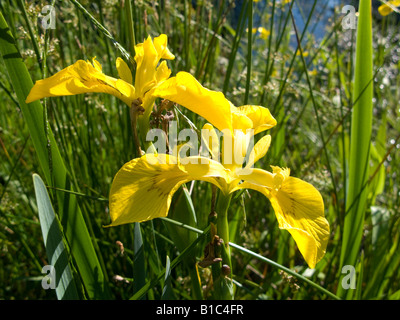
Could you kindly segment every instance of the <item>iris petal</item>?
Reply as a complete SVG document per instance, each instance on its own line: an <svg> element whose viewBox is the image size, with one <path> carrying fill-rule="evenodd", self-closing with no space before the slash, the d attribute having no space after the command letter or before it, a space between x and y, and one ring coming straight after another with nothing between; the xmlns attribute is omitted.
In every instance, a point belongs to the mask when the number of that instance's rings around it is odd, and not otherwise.
<svg viewBox="0 0 400 320"><path fill-rule="evenodd" d="M321 260L324 255L329 237L329 225L324 216L324 207L322 198L320 194L312 185L297 178L289 177L283 184L281 189L275 195L270 197L271 203L274 209L280 228L288 230L291 234L296 242L299 249L310 268L314 268L317 262Z"/></svg>
<svg viewBox="0 0 400 320"><path fill-rule="evenodd" d="M163 217L167 216L171 201L174 194L183 183L194 180L200 180L212 183L224 191L226 191L227 182L230 182L227 172L221 164L210 159L198 157L190 157L188 163L184 164L178 163L177 158L164 154L148 154L133 160L125 164L116 175L113 181L109 197L110 213L112 222L109 226L114 226L128 223L146 221L159 217Z"/></svg>
<svg viewBox="0 0 400 320"><path fill-rule="evenodd" d="M96 93L105 93L113 95L130 105L135 91L133 86L128 83L121 85L120 80L107 76L102 73L100 64L94 59L92 63L81 60L79 60L72 65L62 70L50 77L42 80L38 80L30 92L26 100L27 103L47 97L65 96L78 94L95 92ZM120 91L118 88L123 86L126 90ZM119 85L117 87L117 81Z"/></svg>
<svg viewBox="0 0 400 320"><path fill-rule="evenodd" d="M239 189L252 189L263 193L270 201L274 210L280 228L288 230L294 239L300 251L310 268L314 268L324 255L329 237L329 224L324 215L324 207L323 200L319 192L310 184L297 178L291 177L276 176L276 173L273 174L260 169L253 169L253 174L241 177L245 181L236 188Z"/></svg>
<svg viewBox="0 0 400 320"><path fill-rule="evenodd" d="M126 82L130 84L132 84L133 79L132 78L132 73L129 67L122 58L118 57L116 61L116 67L120 78Z"/></svg>
<svg viewBox="0 0 400 320"><path fill-rule="evenodd" d="M249 129L254 129L254 134L267 130L275 126L277 122L270 112L269 109L261 106L249 105L237 107L232 107L231 109L233 120L233 125L235 129L240 129L244 130Z"/></svg>
<svg viewBox="0 0 400 320"><path fill-rule="evenodd" d="M154 42L154 46L160 59L164 59L171 60L175 59L175 57L169 50L167 46L167 37L165 34L161 34L161 35L155 38L154 39L153 44Z"/></svg>
<svg viewBox="0 0 400 320"><path fill-rule="evenodd" d="M176 76L169 79L164 82L154 90L153 95L159 97L172 101L198 114L211 123L220 130L228 130L232 131L232 122L230 110L230 103L221 92L214 91L204 88L191 74L184 72L179 72Z"/></svg>
<svg viewBox="0 0 400 320"><path fill-rule="evenodd" d="M254 147L249 156L249 160L246 166L247 167L251 167L260 159L265 156L270 146L271 142L271 135L267 135L258 140Z"/></svg>

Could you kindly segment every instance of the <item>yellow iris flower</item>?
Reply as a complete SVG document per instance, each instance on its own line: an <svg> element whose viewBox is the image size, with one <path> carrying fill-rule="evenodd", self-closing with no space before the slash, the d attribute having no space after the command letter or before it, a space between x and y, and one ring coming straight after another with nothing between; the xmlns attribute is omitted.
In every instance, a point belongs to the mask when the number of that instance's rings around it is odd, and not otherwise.
<svg viewBox="0 0 400 320"><path fill-rule="evenodd" d="M193 156L182 158L166 154L148 154L130 161L121 168L113 180L109 198L111 226L144 221L167 216L173 195L183 183L195 180L206 181L216 185L226 196L240 189L251 189L261 192L270 200L280 227L289 231L295 240L299 249L309 266L313 268L324 255L329 236L329 225L324 216L324 206L322 196L311 184L290 176L290 170L274 167L272 172L250 167L266 154L272 138L267 134L257 142L251 152L247 164L243 166L248 144L249 135L245 135L246 130L253 129L253 135L273 127L277 123L268 110L260 106L244 106L236 108L226 98L222 99L219 92L212 91L197 85L192 89L187 81L185 90L169 94L166 98L180 104L188 103L193 109L198 102L203 108L212 110L213 106L206 102L216 102L229 105L233 130L224 130L221 161L213 159L220 148L218 140L211 138L218 135L211 124L206 124L201 132L209 132L204 138L213 157ZM168 81L173 82L178 80L171 78L156 89L161 91L168 87ZM226 141L228 145L234 148L225 148Z"/></svg>
<svg viewBox="0 0 400 320"><path fill-rule="evenodd" d="M172 96L179 97L175 101L190 110L198 114L221 129L232 129L230 110L231 106L222 93L210 95L206 91L194 77L185 72L180 72L174 77L170 78L171 71L168 67L165 60L159 63L161 59L173 60L174 56L167 47L167 36L163 34L153 40L149 37L142 43L135 46L135 54L136 70L134 86L131 70L121 58L116 59L116 66L120 78L118 79L103 74L101 64L94 58L92 62L80 60L50 77L45 79L36 81L27 98L26 103L47 97L66 96L92 92L110 94L118 98L130 107L140 99L146 114L149 118L156 97L167 99ZM197 101L189 101L181 98L195 94ZM198 95L200 90L203 95Z"/></svg>
<svg viewBox="0 0 400 320"><path fill-rule="evenodd" d="M392 12L394 11L392 7L399 7L400 5L400 0L393 0L386 2L390 5L384 4L382 4L378 9L379 13L383 16L387 16L388 15Z"/></svg>
<svg viewBox="0 0 400 320"><path fill-rule="evenodd" d="M134 85L131 71L126 63L119 57L116 62L119 79L105 75L96 59L91 62L80 60L50 77L36 82L26 100L27 103L46 97L62 96L93 92L112 94L130 106L140 100L148 116L156 98L161 97L174 102L198 114L210 122L203 128L209 130L208 138L216 135L214 127L224 132L221 161L200 156L182 158L178 156L163 154L148 154L127 163L121 168L114 178L110 193L110 204L111 226L134 222L139 222L167 216L172 196L182 184L194 180L206 181L215 184L226 196L240 189L248 188L261 192L270 200L280 227L289 231L295 240L308 265L313 268L324 255L329 235L329 225L324 216L324 207L321 195L313 186L299 179L290 176L290 170L272 167L273 172L252 168L253 164L267 153L272 138L268 135L263 137L255 144L248 161L243 168L249 137L246 133L248 129L253 129L253 135L273 127L277 123L268 110L260 106L248 106L236 107L221 93L204 88L194 77L185 72L180 72L174 77L170 77L171 71L167 66L165 60L159 63L161 59L174 59L174 55L167 49L167 35L161 35L153 40L149 37L142 43L135 46L136 71ZM219 144L210 143L208 148L214 156L221 149ZM225 147L225 142L230 142L230 147Z"/></svg>
<svg viewBox="0 0 400 320"><path fill-rule="evenodd" d="M127 64L120 58L117 58L116 65L120 79L118 79L108 76L103 73L101 64L93 57L92 62L80 60L50 77L36 82L26 100L27 103L46 97L50 97L72 95L94 92L99 93L107 93L115 96L121 100L129 106L137 99L141 99L145 109L154 102L151 94L146 94L152 89L170 76L171 70L168 68L165 60L159 64L160 59L174 59L174 55L167 48L167 35L161 35L153 40L149 37L142 43L135 46L135 54L136 69L135 86L133 86L133 80L131 71Z"/></svg>

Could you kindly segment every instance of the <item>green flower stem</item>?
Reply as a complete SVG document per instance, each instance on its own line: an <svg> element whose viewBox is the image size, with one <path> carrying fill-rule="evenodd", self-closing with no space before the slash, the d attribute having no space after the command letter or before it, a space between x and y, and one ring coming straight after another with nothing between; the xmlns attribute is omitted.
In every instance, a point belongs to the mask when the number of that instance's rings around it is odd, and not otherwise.
<svg viewBox="0 0 400 320"><path fill-rule="evenodd" d="M220 251L222 262L213 265L212 273L213 273L215 296L216 299L233 300L233 293L232 274L231 270L232 268L230 251L229 246L229 234L228 215L228 211L231 199L231 195L225 195L220 192L217 203L217 233L219 238L223 240Z"/></svg>
<svg viewBox="0 0 400 320"><path fill-rule="evenodd" d="M144 148L143 152L147 153L148 150L149 152L150 153L157 153L157 151L155 147L151 141L147 141L147 134L150 129L150 119L151 113L153 109L153 105L155 101L155 98L151 99L149 99L141 106L144 110L143 114L138 115L137 119L138 123L138 127L139 131L141 144Z"/></svg>
<svg viewBox="0 0 400 320"><path fill-rule="evenodd" d="M218 236L222 239L224 243L223 243L226 248L228 253L229 253L229 234L228 215L228 211L232 195L227 196L222 193L219 194L217 205L217 232ZM231 266L230 254L229 255L229 260L225 262L230 266Z"/></svg>
<svg viewBox="0 0 400 320"><path fill-rule="evenodd" d="M138 137L137 128L137 119L138 113L134 106L131 106L130 111L130 113L131 127L134 140L136 155L136 157L140 157L141 155L141 151L140 142Z"/></svg>

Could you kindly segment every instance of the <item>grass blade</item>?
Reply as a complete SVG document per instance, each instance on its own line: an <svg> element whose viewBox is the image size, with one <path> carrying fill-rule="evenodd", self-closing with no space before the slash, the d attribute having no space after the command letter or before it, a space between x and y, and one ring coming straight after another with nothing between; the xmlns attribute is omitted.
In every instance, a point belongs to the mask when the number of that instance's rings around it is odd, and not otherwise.
<svg viewBox="0 0 400 320"><path fill-rule="evenodd" d="M348 187L346 201L346 210L347 214L344 221L343 238L340 261L342 266L347 265L356 266L357 261L362 238L368 190L362 186L368 181L368 169L370 153L370 147L372 124L372 108L373 86L371 80L373 76L372 45L372 28L371 1L367 0L360 0L356 47L355 75L354 82L354 92L353 97L358 100L354 102L351 124L351 132ZM352 294L350 289L347 293L339 286L338 294L351 298Z"/></svg>
<svg viewBox="0 0 400 320"><path fill-rule="evenodd" d="M75 0L71 0L71 1L80 12L96 26L101 33L108 38L126 59L131 61L133 65L134 62L132 57L131 54L124 49L124 47L117 42L108 30L83 7L79 2Z"/></svg>
<svg viewBox="0 0 400 320"><path fill-rule="evenodd" d="M144 252L144 247L141 229L140 223L134 223L133 227L134 239L133 247L134 249L134 267L133 271L134 285L134 294L138 291L145 285L146 277L145 259Z"/></svg>
<svg viewBox="0 0 400 320"><path fill-rule="evenodd" d="M236 57L239 47L243 32L244 32L246 21L245 17L246 17L245 13L247 12L247 8L248 2L246 1L242 3L242 8L240 11L240 15L235 33L235 36L232 43L231 50L229 57L229 62L227 68L223 86L223 92L226 96L230 82L232 72L236 59Z"/></svg>
<svg viewBox="0 0 400 320"><path fill-rule="evenodd" d="M253 17L253 1L251 0L248 3L248 40L247 61L247 66L246 85L245 90L244 105L248 104L249 95L250 87L251 72L252 60L252 39Z"/></svg>
<svg viewBox="0 0 400 320"><path fill-rule="evenodd" d="M171 274L170 263L170 259L167 255L166 259L165 276L164 284L163 288L162 295L161 299L166 300L173 300L175 299L171 284Z"/></svg>
<svg viewBox="0 0 400 320"><path fill-rule="evenodd" d="M47 254L50 264L55 268L56 282L55 290L58 300L71 299L79 299L79 295L75 283L69 262L68 254L64 244L62 231L60 230L59 223L54 212L46 187L39 175L35 174L33 176L33 180L38 209L40 223Z"/></svg>

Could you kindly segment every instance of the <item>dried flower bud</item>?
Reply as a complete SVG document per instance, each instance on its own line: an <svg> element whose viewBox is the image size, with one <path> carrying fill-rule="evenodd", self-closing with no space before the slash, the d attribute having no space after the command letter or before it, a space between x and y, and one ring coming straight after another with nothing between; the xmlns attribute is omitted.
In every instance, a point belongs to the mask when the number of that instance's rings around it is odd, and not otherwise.
<svg viewBox="0 0 400 320"><path fill-rule="evenodd" d="M120 241L116 241L116 245L118 246L121 256L124 254L124 246L122 242Z"/></svg>

